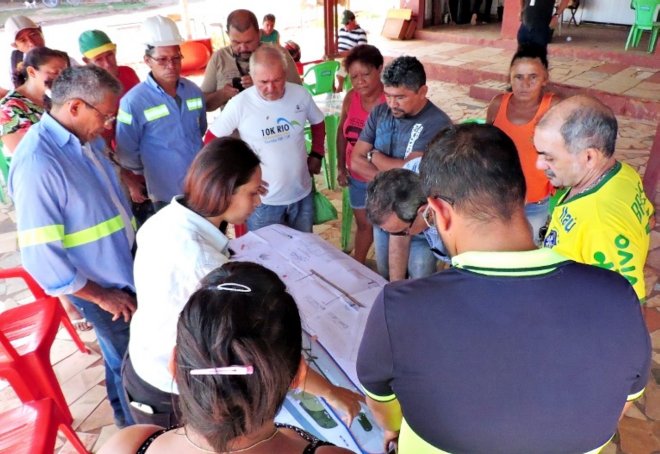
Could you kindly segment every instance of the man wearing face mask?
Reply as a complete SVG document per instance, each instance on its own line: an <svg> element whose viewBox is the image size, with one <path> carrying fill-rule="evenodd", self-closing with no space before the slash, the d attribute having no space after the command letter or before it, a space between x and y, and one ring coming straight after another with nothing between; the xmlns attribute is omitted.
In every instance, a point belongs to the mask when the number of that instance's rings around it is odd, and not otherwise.
<svg viewBox="0 0 660 454"><path fill-rule="evenodd" d="M481 453L599 452L613 437L619 419L642 393L649 378L651 343L635 293L627 280L614 272L568 260L553 250L536 248L524 211L526 185L515 145L507 135L492 125L465 125L454 126L433 142L422 159L420 177L433 222L452 259L453 267L425 278L388 284L377 298L368 317L357 360L357 375L367 394L367 403L386 434L386 443L399 439L399 454L448 452Z"/></svg>
<svg viewBox="0 0 660 454"><path fill-rule="evenodd" d="M238 9L230 13L227 19L227 31L230 41L230 45L214 52L207 66L201 88L206 98L206 107L209 112L224 107L227 101L243 90L253 85L249 64L250 56L260 45L260 32L258 20L250 10ZM286 53L285 58L287 59L286 76L287 82L302 84L293 59Z"/></svg>

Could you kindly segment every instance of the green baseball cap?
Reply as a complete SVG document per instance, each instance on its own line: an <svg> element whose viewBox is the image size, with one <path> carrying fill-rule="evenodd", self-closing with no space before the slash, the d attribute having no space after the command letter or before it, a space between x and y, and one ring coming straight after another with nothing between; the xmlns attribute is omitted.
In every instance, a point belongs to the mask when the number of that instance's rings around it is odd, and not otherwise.
<svg viewBox="0 0 660 454"><path fill-rule="evenodd" d="M82 33L79 37L78 41L81 54L87 58L93 58L105 52L116 50L116 44L112 43L107 34L99 30L89 30Z"/></svg>

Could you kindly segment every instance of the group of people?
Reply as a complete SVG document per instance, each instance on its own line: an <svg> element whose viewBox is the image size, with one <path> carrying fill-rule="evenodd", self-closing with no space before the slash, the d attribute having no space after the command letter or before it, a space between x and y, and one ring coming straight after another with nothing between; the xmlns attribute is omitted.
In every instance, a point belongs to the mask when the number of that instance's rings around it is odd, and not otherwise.
<svg viewBox="0 0 660 454"><path fill-rule="evenodd" d="M301 388L324 397L351 422L365 397L330 383L306 364L301 355L301 322L297 307L278 276L259 265L233 262L224 226L246 224L250 230L281 223L304 232L312 232L313 204L311 180L324 158L324 116L300 82L292 57L276 44L263 43L255 14L240 8L226 19L230 45L213 53L200 88L181 76L181 37L173 21L156 15L142 24L148 77L141 82L115 60L116 47L102 30L85 31L78 41L85 66L73 64L67 54L45 48L40 27L19 29L35 43L18 66L24 81L2 100L20 121L15 129L1 119L4 144L14 144L8 187L15 204L22 263L49 294L65 296L95 328L104 359L108 395L118 427L130 426L110 440L104 452L344 452L295 427L273 424L288 389ZM486 123L457 125L429 99L424 65L412 55L395 58L388 65L376 47L361 43L347 51L343 64L353 87L344 98L337 137L339 184L347 186L357 222L355 258L363 263L373 240L378 271L391 281L374 302L361 342L356 368L369 406L386 435L385 444L398 441L400 452L588 452L604 446L614 434L619 417L644 390L650 367L650 342L639 305L645 298L643 271L654 210L634 169L614 157L617 123L611 109L591 97L577 96L565 100L546 92L548 64L544 48L522 46L510 63L511 92L496 96L488 109ZM154 213L137 229L137 205L151 203ZM205 112L219 108L222 114L208 127ZM306 152L304 124L310 123L311 151ZM438 259L452 266L437 274Z"/></svg>

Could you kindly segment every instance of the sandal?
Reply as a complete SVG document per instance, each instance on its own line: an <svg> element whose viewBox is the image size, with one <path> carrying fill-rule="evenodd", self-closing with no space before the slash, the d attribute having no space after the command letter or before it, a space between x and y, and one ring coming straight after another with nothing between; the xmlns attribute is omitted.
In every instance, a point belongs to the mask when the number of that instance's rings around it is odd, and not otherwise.
<svg viewBox="0 0 660 454"><path fill-rule="evenodd" d="M91 330L94 326L85 319L87 318L81 318L79 319L71 320L72 323L76 330L82 332Z"/></svg>

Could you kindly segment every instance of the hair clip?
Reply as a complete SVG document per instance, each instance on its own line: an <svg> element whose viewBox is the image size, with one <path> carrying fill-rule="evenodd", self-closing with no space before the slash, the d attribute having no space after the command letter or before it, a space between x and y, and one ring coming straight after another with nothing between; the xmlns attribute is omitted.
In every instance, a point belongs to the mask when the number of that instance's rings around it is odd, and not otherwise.
<svg viewBox="0 0 660 454"><path fill-rule="evenodd" d="M223 367L200 369L192 369L190 372L191 375L249 375L253 374L254 370L253 365L242 366L234 365L232 366Z"/></svg>
<svg viewBox="0 0 660 454"><path fill-rule="evenodd" d="M218 290L223 290L235 292L248 293L252 291L250 287L239 283L227 282L216 286L215 288Z"/></svg>

